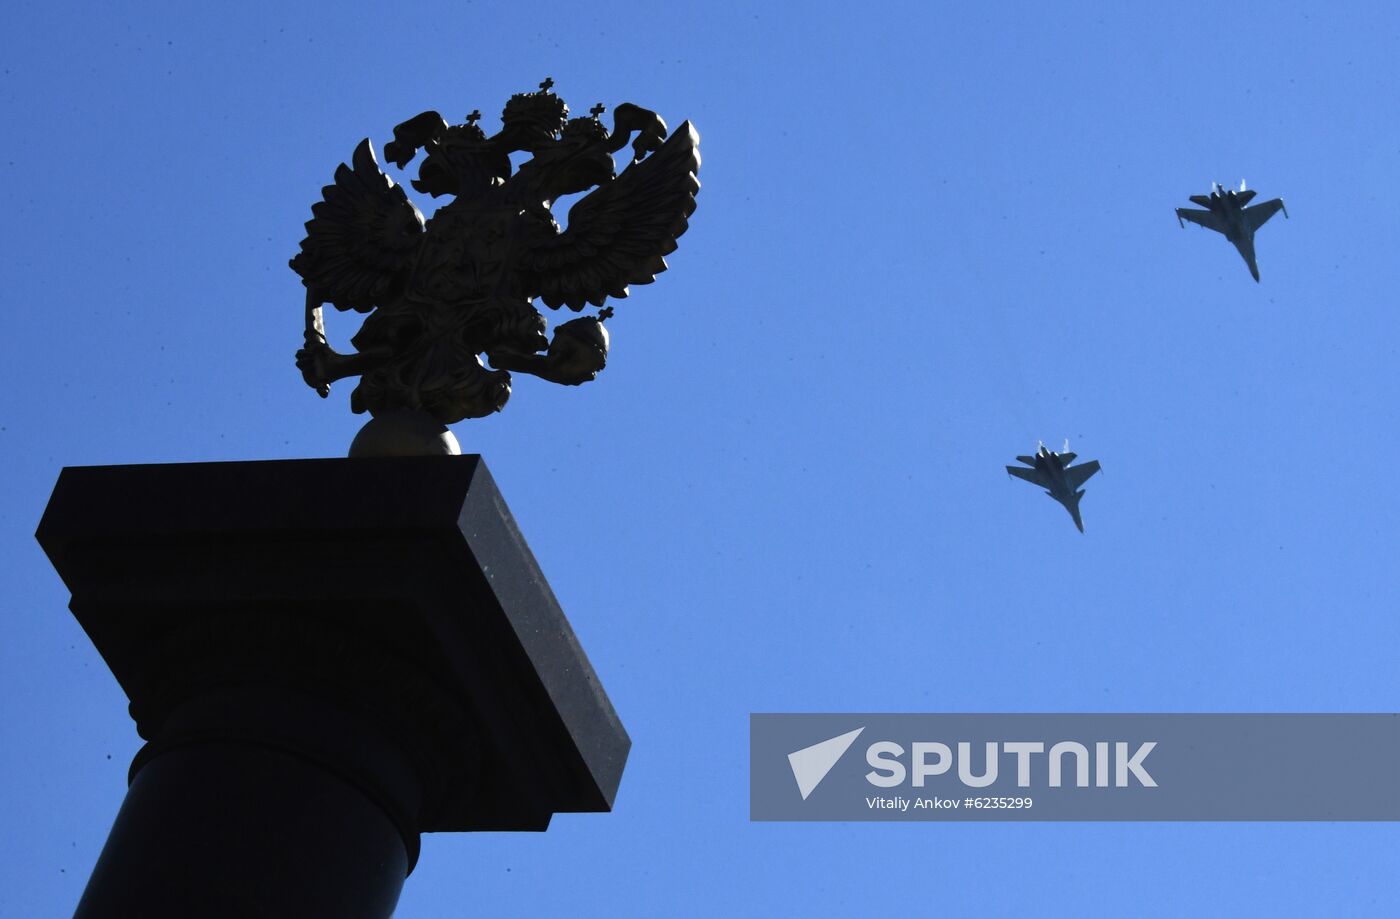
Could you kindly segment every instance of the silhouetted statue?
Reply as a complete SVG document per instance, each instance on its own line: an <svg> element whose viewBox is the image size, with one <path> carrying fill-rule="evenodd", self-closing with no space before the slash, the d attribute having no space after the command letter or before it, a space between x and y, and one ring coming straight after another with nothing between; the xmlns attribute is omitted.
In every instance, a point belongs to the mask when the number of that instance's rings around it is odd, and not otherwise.
<svg viewBox="0 0 1400 919"><path fill-rule="evenodd" d="M605 366L609 340L603 322L613 310L563 323L549 340L534 300L577 311L628 295L628 284L648 284L663 270L696 205L699 136L688 121L671 135L657 114L626 102L616 108L611 132L601 122L601 103L586 117L568 119L568 107L545 80L538 92L514 95L504 109L502 130L489 137L478 125L479 111L453 126L431 110L397 125L384 157L402 169L425 150L414 188L433 197L452 196L427 222L402 189L381 171L368 138L357 145L350 166L341 165L314 210L300 253L289 263L307 285L305 345L296 355L304 380L324 397L335 380L360 375L350 403L355 413L415 413L444 425L502 410L511 392L511 371L528 373L556 383L575 386L594 379ZM321 313L322 304L369 314L353 340L356 352L342 355L327 345ZM550 209L559 197L595 189L572 207L562 232ZM634 159L616 174L614 155L632 136ZM512 172L511 152L527 151L532 157Z"/></svg>

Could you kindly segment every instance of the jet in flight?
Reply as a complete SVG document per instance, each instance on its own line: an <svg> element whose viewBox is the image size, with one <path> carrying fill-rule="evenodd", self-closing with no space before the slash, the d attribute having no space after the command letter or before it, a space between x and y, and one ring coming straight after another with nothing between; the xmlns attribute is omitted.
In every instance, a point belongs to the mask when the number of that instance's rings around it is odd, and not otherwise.
<svg viewBox="0 0 1400 919"><path fill-rule="evenodd" d="M1099 461L1091 461L1073 467L1069 466L1076 458L1076 454L1070 452L1067 439L1061 453L1051 452L1041 443L1035 456L1017 456L1018 461L1032 468L1006 466L1008 474L1022 479L1046 489L1046 493L1061 504L1068 510L1080 532L1084 532L1078 504L1085 492L1080 488L1094 474L1100 471Z"/></svg>
<svg viewBox="0 0 1400 919"><path fill-rule="evenodd" d="M1245 207L1256 194L1254 190L1246 190L1243 180L1239 191L1228 190L1214 182L1210 196L1190 195L1191 202L1207 207L1205 211L1178 207L1175 212L1183 229L1185 220L1223 234L1237 249L1246 262L1254 279L1258 282L1260 277L1256 262L1254 247L1254 233L1271 217L1281 209L1288 218L1282 199L1277 198L1249 207Z"/></svg>

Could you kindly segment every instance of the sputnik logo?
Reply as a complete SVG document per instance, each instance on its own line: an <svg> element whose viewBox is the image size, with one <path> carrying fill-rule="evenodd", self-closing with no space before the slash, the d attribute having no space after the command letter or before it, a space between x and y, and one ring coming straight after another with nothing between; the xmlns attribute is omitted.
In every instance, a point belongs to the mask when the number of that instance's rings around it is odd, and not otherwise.
<svg viewBox="0 0 1400 919"><path fill-rule="evenodd" d="M864 726L849 732L801 749L788 755L789 763L803 800L807 799L863 731Z"/></svg>

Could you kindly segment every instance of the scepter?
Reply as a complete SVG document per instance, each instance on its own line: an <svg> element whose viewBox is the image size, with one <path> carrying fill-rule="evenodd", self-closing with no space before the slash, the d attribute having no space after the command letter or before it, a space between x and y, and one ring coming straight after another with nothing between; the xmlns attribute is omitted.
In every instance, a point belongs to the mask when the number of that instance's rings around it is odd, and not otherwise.
<svg viewBox="0 0 1400 919"><path fill-rule="evenodd" d="M324 325L322 307L324 302L308 283L306 297L306 325L304 336L306 347L312 349L329 347ZM327 398L330 390L329 383L319 381L314 388L322 398Z"/></svg>

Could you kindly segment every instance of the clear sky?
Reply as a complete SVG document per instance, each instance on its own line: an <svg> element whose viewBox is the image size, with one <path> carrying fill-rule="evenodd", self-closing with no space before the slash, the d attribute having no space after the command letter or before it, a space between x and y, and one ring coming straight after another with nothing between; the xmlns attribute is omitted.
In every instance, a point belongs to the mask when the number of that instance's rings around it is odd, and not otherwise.
<svg viewBox="0 0 1400 919"><path fill-rule="evenodd" d="M631 100L701 132L700 205L666 275L617 304L608 370L579 390L521 379L504 414L456 426L464 450L483 454L635 742L614 814L560 816L546 834L428 836L397 915L976 915L1395 914L1400 828L1385 824L751 824L748 820L748 713L760 711L1396 711L1400 522L1396 299L1400 218L1400 14L1392 4L539 3L337 4L69 4L10 1L0 35L0 280L6 338L0 368L0 617L1 915L69 916L119 806L137 740L117 684L66 609L68 595L31 535L63 465L340 456L357 428L344 382L319 400L292 366L303 323L303 288L287 267L321 187L364 136L382 147L395 124L430 107L456 119L479 107L489 128L508 97L551 77L574 111ZM1173 218L1188 195L1242 180L1290 208L1259 231L1259 285L1224 239ZM1081 536L1062 509L1002 471L1013 456L1064 440L1106 470L1089 484ZM356 317L333 314L332 340L352 334Z"/></svg>

